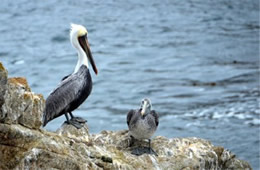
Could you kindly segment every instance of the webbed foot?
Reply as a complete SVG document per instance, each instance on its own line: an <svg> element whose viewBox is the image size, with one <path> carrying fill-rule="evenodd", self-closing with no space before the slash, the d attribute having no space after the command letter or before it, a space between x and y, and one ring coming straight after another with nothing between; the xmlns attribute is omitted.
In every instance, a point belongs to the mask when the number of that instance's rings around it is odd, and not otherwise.
<svg viewBox="0 0 260 170"><path fill-rule="evenodd" d="M146 152L142 149L144 148L138 147L140 148L136 148L132 150L131 154L138 156L139 156L145 153Z"/></svg>
<svg viewBox="0 0 260 170"><path fill-rule="evenodd" d="M65 122L65 123L70 124L77 128L78 129L82 128L84 125L83 123L78 123L80 122L70 119L72 120L66 121Z"/></svg>
<svg viewBox="0 0 260 170"><path fill-rule="evenodd" d="M149 154L154 154L152 155L158 156L158 155L150 146L149 150Z"/></svg>
<svg viewBox="0 0 260 170"><path fill-rule="evenodd" d="M80 117L73 117L70 119L79 123L86 123L88 121Z"/></svg>
<svg viewBox="0 0 260 170"><path fill-rule="evenodd" d="M156 156L158 156L158 155L152 148L146 147L140 147L133 149L131 153L131 154L139 156L143 154L152 154Z"/></svg>

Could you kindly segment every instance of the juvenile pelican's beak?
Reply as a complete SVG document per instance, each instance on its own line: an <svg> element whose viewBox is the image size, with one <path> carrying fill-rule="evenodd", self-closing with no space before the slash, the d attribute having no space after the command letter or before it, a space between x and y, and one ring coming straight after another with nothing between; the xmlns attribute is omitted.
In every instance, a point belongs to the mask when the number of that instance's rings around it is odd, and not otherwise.
<svg viewBox="0 0 260 170"><path fill-rule="evenodd" d="M93 69L97 76L98 72L98 71L93 58L92 55L88 41L87 36L82 36L78 38L79 40L79 42L81 46L85 52L91 64Z"/></svg>
<svg viewBox="0 0 260 170"><path fill-rule="evenodd" d="M147 108L147 101L145 101L142 108L141 113L142 117L146 112Z"/></svg>

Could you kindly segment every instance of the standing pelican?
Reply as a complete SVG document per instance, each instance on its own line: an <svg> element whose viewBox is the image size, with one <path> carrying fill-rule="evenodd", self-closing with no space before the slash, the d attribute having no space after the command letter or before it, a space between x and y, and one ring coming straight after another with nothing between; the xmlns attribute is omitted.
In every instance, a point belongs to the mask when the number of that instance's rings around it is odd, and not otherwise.
<svg viewBox="0 0 260 170"><path fill-rule="evenodd" d="M50 121L64 114L67 120L67 123L72 125L79 129L83 126L81 123L86 122L84 119L77 117L73 117L72 111L79 107L85 100L91 92L92 88L92 80L90 75L88 62L90 62L95 73L99 74L92 56L87 37L88 33L85 27L81 26L82 25L71 24L70 40L73 47L77 50L78 56L78 60L77 64L73 73L63 78L57 88L53 90L46 100L46 106L43 115L43 127ZM68 112L72 118L70 120L68 117Z"/></svg>
<svg viewBox="0 0 260 170"><path fill-rule="evenodd" d="M149 152L147 153L158 155L152 150L151 145L151 139L150 139L155 132L158 126L159 122L159 117L155 110L151 110L152 108L151 101L148 99L143 99L141 105L140 109L134 110L130 110L127 115L127 122L129 129L129 133L132 140L132 138L139 139L148 139L149 141ZM133 153L138 155L140 154L138 150Z"/></svg>

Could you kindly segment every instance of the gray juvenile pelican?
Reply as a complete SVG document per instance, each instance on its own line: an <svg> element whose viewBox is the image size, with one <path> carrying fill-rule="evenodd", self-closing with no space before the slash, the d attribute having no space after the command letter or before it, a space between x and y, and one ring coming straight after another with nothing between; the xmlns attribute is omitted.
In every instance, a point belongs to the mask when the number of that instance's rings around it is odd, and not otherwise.
<svg viewBox="0 0 260 170"><path fill-rule="evenodd" d="M82 25L71 24L70 40L73 47L77 50L78 56L78 60L77 64L73 73L63 78L57 88L52 91L46 100L46 106L43 115L43 127L50 121L64 114L67 120L67 123L72 125L79 129L84 125L80 124L87 122L81 118L73 116L72 111L79 107L85 100L91 92L92 88L92 80L90 75L88 62L90 62L95 73L99 74L92 56L87 37L88 33L85 27L81 26ZM70 120L68 117L68 112L72 118Z"/></svg>
<svg viewBox="0 0 260 170"><path fill-rule="evenodd" d="M130 110L127 115L127 122L129 129L129 133L131 138L142 140L143 139L148 139L149 141L149 149L148 153L153 154L151 153L156 154L152 149L151 146L151 139L150 139L155 132L158 126L159 122L159 117L155 110L151 110L152 108L151 101L148 99L143 99L141 105L140 109L134 110ZM138 150L131 152L138 155L140 155Z"/></svg>

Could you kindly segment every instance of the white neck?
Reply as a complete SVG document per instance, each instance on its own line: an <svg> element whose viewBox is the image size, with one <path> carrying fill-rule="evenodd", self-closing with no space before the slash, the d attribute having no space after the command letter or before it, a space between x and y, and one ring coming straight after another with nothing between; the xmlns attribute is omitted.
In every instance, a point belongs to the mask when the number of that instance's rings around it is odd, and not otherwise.
<svg viewBox="0 0 260 170"><path fill-rule="evenodd" d="M77 49L78 53L78 59L77 64L75 68L74 73L76 73L82 65L86 65L88 68L88 59L85 53L81 47L80 48L78 51Z"/></svg>
<svg viewBox="0 0 260 170"><path fill-rule="evenodd" d="M76 49L78 53L78 59L77 64L75 68L74 73L76 73L82 65L86 65L88 68L88 59L85 52L84 51L80 45L77 38L73 38L72 40L72 44Z"/></svg>

